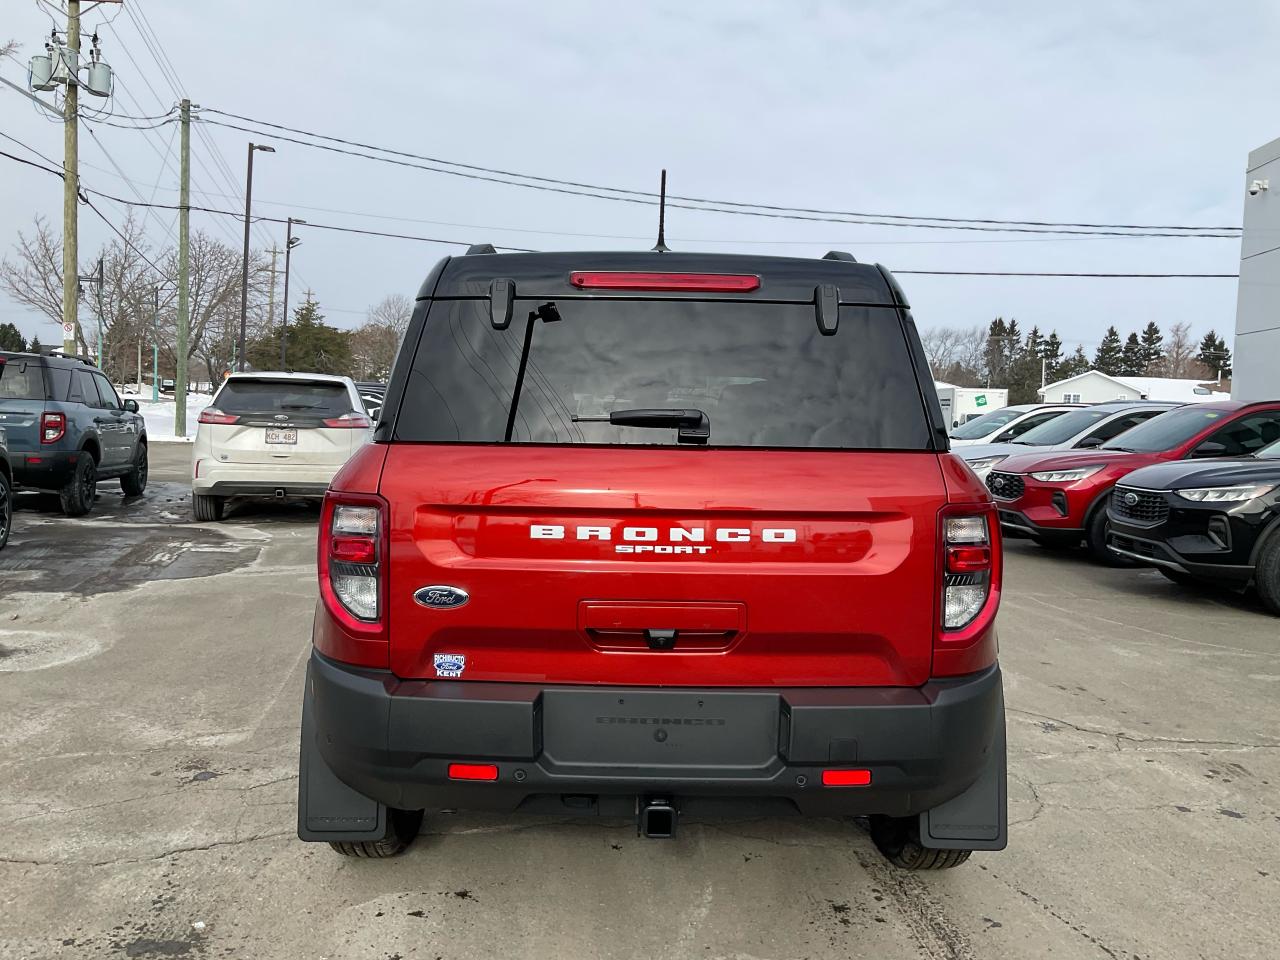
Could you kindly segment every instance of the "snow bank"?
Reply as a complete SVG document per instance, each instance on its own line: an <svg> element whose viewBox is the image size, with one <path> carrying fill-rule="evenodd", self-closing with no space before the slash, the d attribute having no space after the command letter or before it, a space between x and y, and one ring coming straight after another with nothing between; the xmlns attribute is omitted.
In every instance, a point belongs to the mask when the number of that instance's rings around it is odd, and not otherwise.
<svg viewBox="0 0 1280 960"><path fill-rule="evenodd" d="M123 399L133 399L139 402L140 412L145 419L148 439L151 442L168 442L189 443L193 441L198 417L201 411L210 404L211 397L206 394L189 393L187 399L187 437L175 437L176 411L176 402L171 399L152 402L150 392L144 388L144 394L140 396L127 390L121 394Z"/></svg>

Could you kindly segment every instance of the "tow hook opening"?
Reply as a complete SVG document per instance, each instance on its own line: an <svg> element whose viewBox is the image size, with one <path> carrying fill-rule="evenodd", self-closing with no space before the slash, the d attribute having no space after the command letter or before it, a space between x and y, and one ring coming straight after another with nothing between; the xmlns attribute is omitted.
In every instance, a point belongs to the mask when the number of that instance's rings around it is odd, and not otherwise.
<svg viewBox="0 0 1280 960"><path fill-rule="evenodd" d="M277 488L274 492L274 499L285 499L286 495L284 488Z"/></svg>
<svg viewBox="0 0 1280 960"><path fill-rule="evenodd" d="M675 838L678 815L676 807L671 799L667 798L654 797L645 799L640 808L638 820L638 835L650 839L671 839Z"/></svg>

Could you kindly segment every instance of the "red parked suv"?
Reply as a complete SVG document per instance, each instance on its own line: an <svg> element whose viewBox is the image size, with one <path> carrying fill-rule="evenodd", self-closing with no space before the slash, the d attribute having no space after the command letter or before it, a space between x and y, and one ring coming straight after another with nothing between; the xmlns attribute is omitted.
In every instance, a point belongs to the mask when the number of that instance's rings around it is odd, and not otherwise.
<svg viewBox="0 0 1280 960"><path fill-rule="evenodd" d="M993 503L970 470L948 451L947 431L908 305L888 272L838 253L819 260L666 253L502 254L478 248L440 264L423 284L373 438L334 479L323 507L318 557L320 594L303 708L298 835L354 856L397 854L417 832L424 810L475 808L634 817L643 836L672 837L680 817L730 811L869 816L873 841L898 866L945 868L1006 844L1004 711L994 623L1000 595L1002 554Z"/></svg>
<svg viewBox="0 0 1280 960"><path fill-rule="evenodd" d="M987 476L987 484L997 503L1001 525L1011 533L1028 536L1044 544L1074 545L1084 540L1095 559L1112 564L1121 559L1107 547L1109 495L1116 482L1132 471L1158 462L1192 458L1245 456L1263 448L1280 433L1280 401L1243 404L1232 400L1181 406L1147 421L1089 452L1026 454L1009 457Z"/></svg>

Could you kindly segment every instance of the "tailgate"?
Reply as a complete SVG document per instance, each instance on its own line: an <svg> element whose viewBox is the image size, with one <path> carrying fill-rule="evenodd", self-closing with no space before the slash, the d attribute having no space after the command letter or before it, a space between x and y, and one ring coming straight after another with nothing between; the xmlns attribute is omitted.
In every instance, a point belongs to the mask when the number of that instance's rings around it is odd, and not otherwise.
<svg viewBox="0 0 1280 960"><path fill-rule="evenodd" d="M45 402L40 400L5 399L0 398L0 430L5 431L9 451L15 462L19 461L21 452L36 452L40 449L39 434L39 427L41 415L45 408Z"/></svg>
<svg viewBox="0 0 1280 960"><path fill-rule="evenodd" d="M358 430L327 428L318 420L294 417L278 420L270 416L259 418L246 416L238 423L230 425L216 424L206 425L220 462L242 464L259 464L285 462L341 466L351 456L353 440L364 440L364 433Z"/></svg>
<svg viewBox="0 0 1280 960"><path fill-rule="evenodd" d="M929 452L689 450L667 448L521 447L397 444L390 446L379 490L390 506L389 621L392 671L402 677L456 676L463 680L704 686L917 685L928 679L937 612L936 524L946 494L936 455ZM437 608L422 587L461 588L469 600Z"/></svg>

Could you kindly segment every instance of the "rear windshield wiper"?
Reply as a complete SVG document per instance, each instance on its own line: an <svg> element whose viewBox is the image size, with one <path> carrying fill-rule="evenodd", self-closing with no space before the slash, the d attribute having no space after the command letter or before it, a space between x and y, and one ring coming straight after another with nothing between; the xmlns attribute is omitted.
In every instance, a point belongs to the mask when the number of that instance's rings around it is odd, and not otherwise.
<svg viewBox="0 0 1280 960"><path fill-rule="evenodd" d="M611 411L607 416L595 417L573 417L574 422L607 422L613 425L647 428L678 428L677 440L681 443L706 444L709 440L710 430L709 419L704 411L692 408L649 408Z"/></svg>

